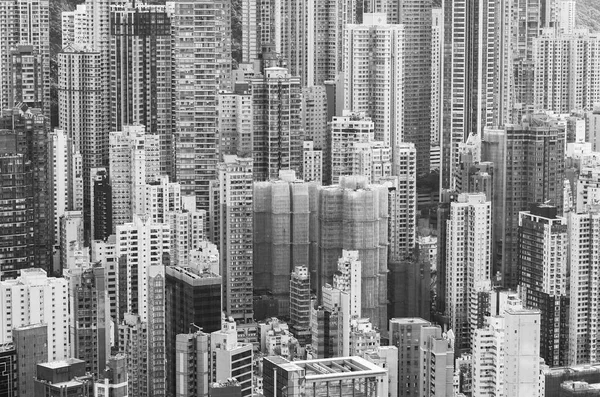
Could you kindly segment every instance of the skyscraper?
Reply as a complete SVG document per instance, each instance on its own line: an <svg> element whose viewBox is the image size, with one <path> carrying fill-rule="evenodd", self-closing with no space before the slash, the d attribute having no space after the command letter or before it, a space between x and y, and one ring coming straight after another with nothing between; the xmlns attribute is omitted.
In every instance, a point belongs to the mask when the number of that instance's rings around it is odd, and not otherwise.
<svg viewBox="0 0 600 397"><path fill-rule="evenodd" d="M85 226L86 240L89 239L91 222L89 217L91 205L90 178L91 169L108 165L109 153L109 139L102 108L103 101L102 58L100 52L87 52L75 45L68 45L58 55L59 74L58 79L59 126L67 135L74 147L73 152L81 155L81 173L83 180L83 208L85 219Z"/></svg>
<svg viewBox="0 0 600 397"><path fill-rule="evenodd" d="M112 226L114 232L118 226L133 220L134 215L146 215L146 183L156 180L159 175L160 165L159 136L146 134L145 126L140 125L124 125L122 131L110 132L110 176L112 200Z"/></svg>
<svg viewBox="0 0 600 397"><path fill-rule="evenodd" d="M220 274L223 278L223 309L237 321L246 322L253 318L253 303L252 299L253 285L253 227L252 208L253 204L252 187L252 158L241 158L231 155L224 155L224 161L218 165L218 179L211 184L211 197L215 198L211 203L210 212L213 216L211 222L212 239L219 248L220 258Z"/></svg>
<svg viewBox="0 0 600 397"><path fill-rule="evenodd" d="M485 126L502 126L511 120L510 113L512 109L511 92L512 64L508 42L511 33L510 12L507 8L507 3L488 0L477 2L466 0L444 2L444 82L443 93L444 99L443 112L441 186L445 188L452 188L455 169L459 162L459 144L465 142L470 134L481 135Z"/></svg>
<svg viewBox="0 0 600 397"><path fill-rule="evenodd" d="M450 204L450 212L447 224L446 308L446 314L450 319L450 327L456 336L456 350L469 351L472 333L476 325L472 316L478 304L479 292L491 289L491 202L486 199L485 194L460 194L457 201Z"/></svg>
<svg viewBox="0 0 600 397"><path fill-rule="evenodd" d="M472 388L474 395L483 396L497 395L524 396L540 396L539 372L540 368L539 346L542 336L540 332L540 316L539 311L524 309L519 299L512 299L506 309L499 315L487 317L487 324L482 328L476 330L473 336L473 349Z"/></svg>
<svg viewBox="0 0 600 397"><path fill-rule="evenodd" d="M534 109L545 109L560 113L568 113L575 109L592 110L594 103L600 102L600 83L594 78L599 72L599 63L600 35L581 32L577 32L570 35L559 35L550 29L533 41L533 56L535 71L534 94Z"/></svg>
<svg viewBox="0 0 600 397"><path fill-rule="evenodd" d="M519 125L509 126L500 130L485 129L482 141L482 160L494 162L494 221L494 274L499 272L505 286L514 287L517 282L517 250L518 212L530 210L530 204L546 202L558 208L562 208L563 198L565 130L555 120L546 116L530 115Z"/></svg>
<svg viewBox="0 0 600 397"><path fill-rule="evenodd" d="M189 2L179 1L170 3L168 11L172 25L173 81L173 101L175 164L175 180L182 185L182 195L197 195L197 209L209 210L209 189L210 182L216 178L218 160L216 126L216 98L218 89L227 87L231 70L231 19L230 2L225 0L203 0Z"/></svg>
<svg viewBox="0 0 600 397"><path fill-rule="evenodd" d="M552 206L539 204L532 207L530 211L519 212L518 247L517 255L518 281L525 306L540 310L540 356L544 359L546 364L552 366L568 365L568 331L569 321L568 272L568 260L567 219L557 215L558 209ZM572 315L578 312L582 308L578 308Z"/></svg>
<svg viewBox="0 0 600 397"><path fill-rule="evenodd" d="M417 174L429 173L429 159L431 135L432 106L432 83L432 0L392 0L388 2L387 18L389 24L401 24L404 28L404 43L402 56L403 90L402 96L403 106L403 119L402 141L414 143L417 153Z"/></svg>
<svg viewBox="0 0 600 397"><path fill-rule="evenodd" d="M254 129L253 155L254 159L254 179L258 181L265 181L278 176L280 170L300 169L302 156L301 115L301 90L300 79L290 74L287 69L276 67L265 68L262 74L251 79L251 89L253 101Z"/></svg>
<svg viewBox="0 0 600 397"><path fill-rule="evenodd" d="M599 287L597 278L600 270L597 260L598 252L596 248L600 240L600 213L593 207L580 213L572 212L568 213L568 242L570 246L568 262L569 276L568 283L570 307L569 311L568 364L572 365L592 363L598 360L600 349L597 336L599 309L598 302L592 297L597 296Z"/></svg>
<svg viewBox="0 0 600 397"><path fill-rule="evenodd" d="M404 93L403 67L405 42L405 34L403 25L393 25L386 22L386 14L363 14L363 24L357 25L346 25L345 33L344 58L344 109L362 113L371 118L374 124L375 139L391 147L393 151L398 143L404 141L408 138L404 133L404 112L405 108Z"/></svg>
<svg viewBox="0 0 600 397"><path fill-rule="evenodd" d="M31 164L23 154L2 154L0 158L0 192L5 203L0 212L0 216L3 220L2 224L7 226L0 228L0 247L5 252L4 256L0 261L0 274L3 279L7 277L16 277L20 269L34 267L34 253L33 194Z"/></svg>
<svg viewBox="0 0 600 397"><path fill-rule="evenodd" d="M124 125L140 124L146 127L146 134L159 135L160 157L160 172L173 177L172 119L171 96L172 83L171 78L171 23L164 5L135 4L131 5L118 6L111 11L110 40L111 62L111 131L120 131Z"/></svg>
<svg viewBox="0 0 600 397"><path fill-rule="evenodd" d="M167 344L166 348L168 388L175 391L176 349L176 341L178 334L187 333L192 324L200 328L205 332L209 333L221 329L222 306L221 301L221 288L222 278L205 269L199 269L194 267L167 266L166 271L166 336Z"/></svg>
<svg viewBox="0 0 600 397"><path fill-rule="evenodd" d="M91 267L85 268L74 268L64 271L69 285L69 305L70 321L69 330L71 345L69 357L77 357L85 361L86 372L93 374L97 377L104 373L105 367L110 351L110 337L109 308L106 300L105 269L101 267Z"/></svg>

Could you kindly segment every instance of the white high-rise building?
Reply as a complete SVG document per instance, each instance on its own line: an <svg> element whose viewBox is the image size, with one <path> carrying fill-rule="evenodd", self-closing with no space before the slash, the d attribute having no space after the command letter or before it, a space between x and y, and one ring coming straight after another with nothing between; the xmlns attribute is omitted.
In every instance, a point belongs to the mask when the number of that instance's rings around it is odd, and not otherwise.
<svg viewBox="0 0 600 397"><path fill-rule="evenodd" d="M71 179L72 173L70 152L72 149L71 143L66 134L63 130L56 129L49 134L50 152L52 158L49 162L49 170L51 174L52 182L51 187L52 191L52 195L54 223L54 237L53 244L56 246L60 241L60 218L72 205L72 192Z"/></svg>
<svg viewBox="0 0 600 397"><path fill-rule="evenodd" d="M457 201L450 204L450 212L447 224L447 242L446 295L446 314L450 319L450 327L456 335L456 350L468 350L470 346L471 336L475 326L471 318L472 314L477 313L478 293L488 290L491 286L491 202L486 200L485 193L465 193L459 195Z"/></svg>
<svg viewBox="0 0 600 397"><path fill-rule="evenodd" d="M539 37L533 40L534 61L535 65L534 100L535 109L550 110L559 113L569 113L573 110L592 110L595 103L600 102L600 80L598 76L600 72L600 34L590 34L586 32L575 32L569 35L560 35L551 30L547 30Z"/></svg>
<svg viewBox="0 0 600 397"><path fill-rule="evenodd" d="M557 3L557 24L558 32L562 34L571 34L574 32L576 25L576 0L555 0L555 3Z"/></svg>
<svg viewBox="0 0 600 397"><path fill-rule="evenodd" d="M145 201L146 197L146 183L156 180L160 172L159 135L150 135L145 133L145 127L140 125L123 125L123 131L110 133L110 176L112 192L113 218L113 232L118 225L132 221L134 214L142 215L146 213Z"/></svg>
<svg viewBox="0 0 600 397"><path fill-rule="evenodd" d="M473 348L472 385L473 395L482 396L503 396L540 397L540 363L539 350L541 334L540 329L540 311L524 309L521 302L514 296L505 311L501 315L486 317L488 323L482 328L475 330L473 337Z"/></svg>
<svg viewBox="0 0 600 397"><path fill-rule="evenodd" d="M600 307L597 297L600 292L600 264L599 260L600 232L600 211L595 207L589 211L578 213L572 211L568 215L569 268L570 272L569 284L570 300L569 327L569 365L596 363L600 357L600 344L597 336L600 331Z"/></svg>
<svg viewBox="0 0 600 397"><path fill-rule="evenodd" d="M43 324L47 325L48 360L53 361L69 358L69 325L68 302L68 284L67 279L47 277L45 270L35 268L21 269L21 276L16 279L0 281L0 305L3 309L0 315L0 343L10 343L13 339L13 329L38 324Z"/></svg>
<svg viewBox="0 0 600 397"><path fill-rule="evenodd" d="M380 142L354 142L351 148L351 159L352 159L350 175L359 175L366 176L369 183L374 184L379 184L382 178L389 177L392 173L392 151L390 147Z"/></svg>
<svg viewBox="0 0 600 397"><path fill-rule="evenodd" d="M146 217L134 216L133 222L120 225L116 227L116 257L119 258L125 255L127 263L127 312L139 315L142 322L147 322L150 310L148 293L149 289L150 268L168 265L164 260L170 252L170 229L167 223L154 223Z"/></svg>
<svg viewBox="0 0 600 397"><path fill-rule="evenodd" d="M181 187L179 183L169 182L169 178L165 175L161 175L150 181L144 184L144 192L145 196L143 213L151 217L152 221L156 223L162 223L167 222L167 213L172 212L177 212L182 210L182 204ZM196 197L190 196L194 199Z"/></svg>
<svg viewBox="0 0 600 397"><path fill-rule="evenodd" d="M170 256L170 264L185 267L190 266L192 261L192 253L201 250L203 243L206 237L204 231L206 215L206 211L194 210L171 211L166 214L165 220L170 226L171 235Z"/></svg>
<svg viewBox="0 0 600 397"><path fill-rule="evenodd" d="M325 161L325 181L331 184L335 184L339 183L340 177L352 175L352 148L355 143L364 143L375 142L374 135L375 133L373 120L361 114L345 111L343 116L334 117L329 124L330 134Z"/></svg>
<svg viewBox="0 0 600 397"><path fill-rule="evenodd" d="M253 173L252 158L242 158L231 155L224 155L224 161L218 165L218 179L211 184L211 206L210 210L211 218L210 223L212 240L219 248L221 267L219 274L223 277L223 305L226 313L241 322L250 321L253 317Z"/></svg>
<svg viewBox="0 0 600 397"><path fill-rule="evenodd" d="M356 316L361 317L361 306L362 302L361 298L362 294L362 265L359 259L359 251L349 251L343 250L342 255L338 260L338 272L335 273L333 277L333 287L345 292L350 296L350 316L352 317Z"/></svg>
<svg viewBox="0 0 600 397"><path fill-rule="evenodd" d="M74 44L85 47L88 43L90 33L89 30L90 29L89 25L88 15L85 4L78 4L75 10L71 11L63 11L62 14L61 26L62 36L62 47L66 47L67 45Z"/></svg>
<svg viewBox="0 0 600 397"><path fill-rule="evenodd" d="M595 205L600 203L600 168L596 167L582 167L580 171L577 179L575 203L576 207L576 212L581 213L587 212L591 205Z"/></svg>
<svg viewBox="0 0 600 397"><path fill-rule="evenodd" d="M442 96L443 83L443 78L444 32L444 17L443 8L432 8L432 26L431 65L431 136L430 140L431 146L439 146L441 137L442 125L443 95Z"/></svg>
<svg viewBox="0 0 600 397"><path fill-rule="evenodd" d="M357 25L346 25L343 63L345 76L344 87L344 108L356 112L362 112L372 119L374 124L375 139L394 149L396 144L403 141L403 56L404 34L403 25L392 25L387 23L385 14L363 14L363 24Z"/></svg>
<svg viewBox="0 0 600 397"><path fill-rule="evenodd" d="M397 148L397 153L392 172L393 176L381 179L381 183L388 188L389 224L389 257L388 259L390 263L398 263L413 254L416 238L416 151L413 143L401 143Z"/></svg>

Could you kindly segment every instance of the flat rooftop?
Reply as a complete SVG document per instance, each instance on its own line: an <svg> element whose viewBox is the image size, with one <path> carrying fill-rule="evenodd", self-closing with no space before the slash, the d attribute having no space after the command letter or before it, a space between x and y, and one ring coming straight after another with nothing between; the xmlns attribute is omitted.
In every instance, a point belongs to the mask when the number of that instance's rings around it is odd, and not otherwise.
<svg viewBox="0 0 600 397"><path fill-rule="evenodd" d="M284 358L278 357L269 357L269 359L287 371L292 371L305 370L305 379L308 381L319 381L349 378L382 376L388 374L386 370L358 356L346 357L297 361L290 362Z"/></svg>

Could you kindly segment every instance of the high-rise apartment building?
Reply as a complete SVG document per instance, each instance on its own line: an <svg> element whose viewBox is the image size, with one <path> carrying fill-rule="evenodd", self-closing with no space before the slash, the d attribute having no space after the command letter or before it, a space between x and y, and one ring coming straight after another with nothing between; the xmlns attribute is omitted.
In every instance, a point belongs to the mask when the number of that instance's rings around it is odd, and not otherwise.
<svg viewBox="0 0 600 397"><path fill-rule="evenodd" d="M110 176L112 200L112 226L114 232L117 226L133 221L134 215L146 215L146 184L157 179L160 172L159 136L147 134L144 125L124 125L122 131L110 132Z"/></svg>
<svg viewBox="0 0 600 397"><path fill-rule="evenodd" d="M534 108L554 111L560 113L568 113L576 109L592 110L594 103L600 102L600 84L595 77L599 72L599 61L600 35L581 32L570 34L561 35L549 30L533 41L533 56L535 67L534 100Z"/></svg>
<svg viewBox="0 0 600 397"><path fill-rule="evenodd" d="M48 325L39 323L31 325L16 327L13 330L12 342L15 348L17 355L17 395L27 397L35 397L34 388L34 380L36 376L36 367L38 363L48 361L50 348L48 341Z"/></svg>
<svg viewBox="0 0 600 397"><path fill-rule="evenodd" d="M456 349L462 351L470 348L472 334L476 325L475 321L472 317L478 305L479 293L491 289L491 204L483 193L459 194L457 201L450 204L450 211L447 223L446 247L447 251L446 284L446 314L450 320L450 326L456 337Z"/></svg>
<svg viewBox="0 0 600 397"><path fill-rule="evenodd" d="M20 278L0 282L0 296L1 306L5 309L0 317L0 343L12 342L15 338L14 329L41 324L47 325L48 359L53 360L68 358L69 349L68 287L66 279L48 277L41 268L22 269Z"/></svg>
<svg viewBox="0 0 600 397"><path fill-rule="evenodd" d="M323 179L323 150L314 148L314 141L303 141L302 160L302 179L307 182L316 182L321 185Z"/></svg>
<svg viewBox="0 0 600 397"><path fill-rule="evenodd" d="M148 322L149 313L152 309L149 302L149 272L152 267L159 268L169 264L170 233L168 224L152 222L146 218L135 216L133 222L116 226L116 256L119 258L124 256L127 265L126 281L127 313L138 314L143 322Z"/></svg>
<svg viewBox="0 0 600 397"><path fill-rule="evenodd" d="M540 347L540 356L544 359L546 364L552 366L561 366L567 364L569 315L569 299L567 291L568 271L568 260L567 219L557 215L558 208L542 204L536 206L532 206L531 211L519 212L518 265L518 283L521 289L523 302L526 307L540 310L541 317L540 330L541 334Z"/></svg>
<svg viewBox="0 0 600 397"><path fill-rule="evenodd" d="M367 117L362 114L345 111L343 116L334 117L328 126L329 130L326 144L324 168L324 182L327 184L335 184L339 183L340 177L352 175L354 155L353 154L353 148L355 144L369 143L378 144L388 148L380 141L376 142L374 138L375 134L374 124L371 118Z"/></svg>
<svg viewBox="0 0 600 397"><path fill-rule="evenodd" d="M176 338L178 334L187 333L192 324L208 333L216 331L221 329L222 306L221 301L221 287L222 277L207 270L193 267L169 266L165 268L166 276L166 337L167 368L168 388L175 390L176 348Z"/></svg>
<svg viewBox="0 0 600 397"><path fill-rule="evenodd" d="M144 126L148 135L159 135L160 159L160 173L173 176L172 118L171 43L171 23L164 5L139 4L116 6L111 9L110 40L111 62L110 78L111 88L111 131L120 131L124 125L140 124Z"/></svg>
<svg viewBox="0 0 600 397"><path fill-rule="evenodd" d="M61 48L71 44L81 45L85 46L88 42L89 38L89 22L85 3L83 4L78 4L74 10L70 11L63 11L61 17L61 23L62 43Z"/></svg>
<svg viewBox="0 0 600 397"><path fill-rule="evenodd" d="M346 25L344 40L344 59L343 63L345 76L344 85L344 109L362 113L371 118L374 124L374 136L377 141L381 141L386 145L391 147L393 151L398 143L408 139L404 132L404 112L405 108L404 95L405 88L403 70L405 39L404 25L394 25L387 23L385 14L363 14L363 24L357 25ZM429 102L425 108L431 107Z"/></svg>
<svg viewBox="0 0 600 397"><path fill-rule="evenodd" d="M41 108L45 116L50 118L50 73L49 2L46 0L4 1L0 6L0 38L1 55L0 60L0 109L12 108L18 103L22 102L28 106Z"/></svg>
<svg viewBox="0 0 600 397"><path fill-rule="evenodd" d="M312 140L316 148L321 149L325 149L327 126L327 96L325 86L309 86L302 89L302 123L306 140Z"/></svg>
<svg viewBox="0 0 600 397"><path fill-rule="evenodd" d="M175 396L179 397L190 396L209 396L209 386L214 382L222 382L232 378L236 378L242 390L241 397L248 397L252 395L252 389L253 381L252 377L253 355L252 344L238 342L237 332L235 322L231 319L223 319L222 328L209 334L201 331L185 334L176 335L176 381Z"/></svg>
<svg viewBox="0 0 600 397"><path fill-rule="evenodd" d="M269 292L277 301L278 307L277 316L288 316L290 312L289 304L290 300L290 273L298 266L309 266L310 260L310 246L314 241L315 235L311 241L310 227L316 211L316 195L317 185L296 179L294 171L280 171L279 179L268 182L258 182L254 184L253 197L254 207L253 211L254 239L253 253L254 273L254 291Z"/></svg>
<svg viewBox="0 0 600 397"><path fill-rule="evenodd" d="M73 145L73 152L81 154L81 173L83 180L83 205L86 227L86 236L89 236L90 221L89 217L91 205L90 178L91 169L108 165L109 155L109 139L102 108L103 101L102 58L100 52L87 52L75 45L68 45L58 55L58 90L59 128L65 132Z"/></svg>
<svg viewBox="0 0 600 397"><path fill-rule="evenodd" d="M51 270L53 235L52 202L50 195L48 152L48 119L40 113L40 109L29 109L25 106L3 110L0 119L0 153L11 155L22 154L25 167L29 166L28 171L17 166L13 172L10 168L5 170L7 174L8 186L23 186L16 191L7 190L9 200L22 199L27 203L27 196L31 194L30 208L33 212L33 218L25 219L18 217L14 218L16 225L27 220L31 221L33 228L33 240L29 240L33 245L33 265L47 270ZM18 205L18 200L15 207L9 205L5 210L10 218L11 213L16 215L15 211L23 210L27 211L27 206ZM12 274L5 273L5 277L9 276L14 277L19 267L11 266ZM24 179L12 179L11 173L21 174ZM16 247L24 244L19 241L13 241ZM31 190L27 193L27 184ZM28 180L27 172L30 172ZM11 234L10 228L7 232Z"/></svg>
<svg viewBox="0 0 600 397"><path fill-rule="evenodd" d="M399 24L403 25L404 44L402 48L402 69L403 81L402 106L403 116L402 141L414 143L418 154L417 159L417 174L429 173L430 147L432 118L432 83L433 79L432 38L433 33L432 26L432 0L389 0L387 6L387 21L391 24ZM441 84L436 88L439 95ZM438 82L442 82L438 73ZM438 34L442 33L439 28ZM441 46L436 50L440 51ZM439 69L435 72L439 73Z"/></svg>
<svg viewBox="0 0 600 397"><path fill-rule="evenodd" d="M431 125L430 142L431 146L438 146L439 148L442 133L443 105L444 57L444 10L440 7L433 7L431 10Z"/></svg>
<svg viewBox="0 0 600 397"><path fill-rule="evenodd" d="M505 286L517 286L517 255L518 217L519 211L528 211L533 203L546 203L561 209L563 204L565 130L555 120L537 115L529 115L522 123L499 130L486 129L483 135L481 160L494 162L494 200L493 204L494 212L493 224L494 228L494 274L499 272Z"/></svg>
<svg viewBox="0 0 600 397"><path fill-rule="evenodd" d="M217 97L217 126L219 139L218 146L219 157L224 154L233 155L237 155L241 157L247 157L252 155L253 148L253 127L254 123L253 108L253 99L247 83L237 83L233 92L221 92Z"/></svg>
<svg viewBox="0 0 600 397"><path fill-rule="evenodd" d="M227 88L231 71L231 17L230 2L223 0L188 1L181 1L170 3L168 9L172 27L172 65L175 72L172 76L173 82L173 143L175 154L175 180L182 185L182 195L197 195L197 209L209 210L209 183L217 177L218 152L216 122L217 90Z"/></svg>
<svg viewBox="0 0 600 397"><path fill-rule="evenodd" d="M570 249L568 253L569 257L568 265L569 273L568 286L570 303L568 330L568 364L573 365L593 363L597 361L600 353L600 347L596 336L599 325L598 321L599 309L598 303L594 298L598 293L599 286L597 278L600 271L597 260L600 228L600 214L596 208L592 207L587 211L583 211L579 213L573 212L568 213L568 242Z"/></svg>
<svg viewBox="0 0 600 397"><path fill-rule="evenodd" d="M294 169L300 169L302 156L301 115L302 111L301 104L302 97L300 79L290 74L287 69L278 67L265 68L262 75L256 76L250 80L253 103L254 127L253 145L254 169L254 179L258 181L265 181L278 176L280 170Z"/></svg>
<svg viewBox="0 0 600 397"><path fill-rule="evenodd" d="M4 279L8 277L16 277L20 269L34 267L34 253L33 194L31 164L23 154L1 154L0 159L0 194L2 195L4 204L0 211L3 226L0 230L0 246L4 254L0 261L0 276Z"/></svg>
<svg viewBox="0 0 600 397"><path fill-rule="evenodd" d="M91 185L90 190L91 197L90 202L90 208L91 212L90 217L90 225L91 241L98 240L105 240L113 233L112 220L112 190L110 184L109 174L107 168L94 168L90 171L91 175L90 180Z"/></svg>
<svg viewBox="0 0 600 397"><path fill-rule="evenodd" d="M540 313L535 310L524 309L519 299L512 299L503 313L486 318L487 324L482 328L476 330L473 336L472 369L472 390L474 395L481 396L507 395L514 396L541 396L540 391L540 362L539 351L540 341L543 337L540 333Z"/></svg>
<svg viewBox="0 0 600 397"><path fill-rule="evenodd" d="M71 268L65 271L65 277L68 281L69 293L69 330L70 348L69 357L77 357L85 362L85 370L96 378L103 375L110 351L110 313L107 300L108 296L105 281L105 268L98 266L92 267L88 262L88 267Z"/></svg>
<svg viewBox="0 0 600 397"><path fill-rule="evenodd" d="M142 315L125 313L123 320L118 326L119 340L119 346L126 355L129 374L129 391L131 395L148 396L166 396L166 372L165 305L165 269L163 265L150 265L145 273L147 279L145 286L147 301L147 309Z"/></svg>
<svg viewBox="0 0 600 397"><path fill-rule="evenodd" d="M387 294L388 196L387 189L381 185L369 185L364 177L342 177L339 185L318 188L317 227L318 231L316 268L310 270L315 274L313 286L320 294L325 283L332 283L334 274L337 270L337 261L342 255L342 250L358 250L362 268L362 316L370 318L375 326L384 329L387 317Z"/></svg>
<svg viewBox="0 0 600 397"><path fill-rule="evenodd" d="M510 13L506 8L508 3L499 3L492 1L473 2L468 0L459 0L444 3L444 36L443 97L443 123L441 145L441 183L443 188L452 189L455 170L460 161L459 152L459 144L465 142L468 136L481 134L486 126L501 126L510 121L512 108L511 97L512 62L509 45L501 45L510 41L511 27Z"/></svg>
<svg viewBox="0 0 600 397"><path fill-rule="evenodd" d="M48 135L49 145L50 160L48 167L51 182L49 187L51 190L53 223L53 238L52 243L55 250L60 240L60 218L64 213L72 208L72 165L71 163L72 145L66 134L63 130L56 129Z"/></svg>
<svg viewBox="0 0 600 397"><path fill-rule="evenodd" d="M388 187L389 225L388 237L390 242L388 262L396 263L412 255L415 246L416 232L416 197L417 153L413 143L400 143L396 149L396 155L392 170L393 177L383 178L379 182Z"/></svg>
<svg viewBox="0 0 600 397"><path fill-rule="evenodd" d="M123 353L119 353L109 357L106 366L106 371L94 382L94 395L112 395L110 394L117 395L124 397L128 397L128 376L126 362L126 357Z"/></svg>
<svg viewBox="0 0 600 397"><path fill-rule="evenodd" d="M223 308L227 314L242 322L250 321L253 317L253 216L253 191L252 183L253 173L252 158L242 158L231 155L224 155L224 162L218 164L218 179L211 184L211 195L214 199L211 203L210 213L212 214L211 225L211 231L212 241L216 243L219 249L220 257L220 274L223 279Z"/></svg>
<svg viewBox="0 0 600 397"><path fill-rule="evenodd" d="M443 396L449 396L452 389L452 383L454 352L453 340L447 335L442 333L441 327L420 318L391 318L389 322L389 332L390 344L398 349L397 382L398 396L422 396L426 395Z"/></svg>
<svg viewBox="0 0 600 397"><path fill-rule="evenodd" d="M305 329L309 327L310 323L310 307L311 303L310 280L309 270L307 266L297 266L291 274L290 285L290 322L292 326L301 329Z"/></svg>

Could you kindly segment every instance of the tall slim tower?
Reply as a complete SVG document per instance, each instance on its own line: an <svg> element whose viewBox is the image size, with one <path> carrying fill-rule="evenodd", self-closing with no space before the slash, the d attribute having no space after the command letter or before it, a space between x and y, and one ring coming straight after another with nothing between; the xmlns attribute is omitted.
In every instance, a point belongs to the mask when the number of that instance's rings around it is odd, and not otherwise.
<svg viewBox="0 0 600 397"><path fill-rule="evenodd" d="M530 211L519 212L519 233L517 262L518 270L518 283L522 292L522 298L526 307L538 309L541 315L541 324L540 355L548 366L561 366L569 364L567 358L568 348L567 337L569 330L569 300L567 290L568 271L567 252L568 248L567 233L567 219L557 215L558 211L556 207L541 204L532 207Z"/></svg>
<svg viewBox="0 0 600 397"><path fill-rule="evenodd" d="M488 0L481 1L461 0L446 1L444 7L445 29L444 33L445 49L444 57L443 118L443 129L441 147L442 164L441 183L443 188L453 188L453 181L456 166L460 163L459 144L464 143L470 134L481 135L485 126L501 126L510 121L512 64L509 43L512 25L509 17L510 13L507 2Z"/></svg>
<svg viewBox="0 0 600 397"><path fill-rule="evenodd" d="M170 20L164 5L154 5L138 4L134 6L128 5L114 8L111 13L110 49L111 53L111 131L120 131L123 125L140 124L145 126L147 134L160 135L161 173L173 177L172 170L173 150L172 146L171 71L171 27Z"/></svg>
<svg viewBox="0 0 600 397"><path fill-rule="evenodd" d="M59 72L58 85L59 115L59 128L66 132L68 138L72 141L74 153L81 154L81 173L83 180L83 206L85 221L86 236L88 236L91 222L89 218L91 204L90 181L90 175L91 169L108 165L108 133L105 129L106 124L102 114L103 88L101 61L101 54L97 52L86 52L81 48L74 45L68 45L58 55Z"/></svg>
<svg viewBox="0 0 600 397"><path fill-rule="evenodd" d="M224 161L218 165L218 179L211 184L211 196L214 200L211 204L210 213L214 215L211 224L212 240L219 246L221 274L223 281L223 309L237 321L246 322L253 320L253 213L252 158L241 158L231 155L224 155Z"/></svg>
<svg viewBox="0 0 600 397"><path fill-rule="evenodd" d="M393 25L386 22L386 14L364 14L362 25L346 25L343 63L345 76L344 85L344 109L363 113L372 119L374 124L375 139L394 149L397 144L407 139L404 133L404 89L403 70L405 39L404 27L400 25ZM427 108L431 107L429 102Z"/></svg>
<svg viewBox="0 0 600 397"><path fill-rule="evenodd" d="M202 1L174 2L169 4L168 14L171 18L172 30L173 76L173 106L175 162L175 180L182 185L182 195L196 195L197 199L196 204L198 209L209 210L209 183L216 178L219 155L217 151L216 116L216 101L217 91L221 88L227 88L231 71L231 19L230 2L225 0L200 0Z"/></svg>
<svg viewBox="0 0 600 397"><path fill-rule="evenodd" d="M450 211L447 227L446 314L450 319L450 326L456 336L456 350L469 350L471 342L471 336L475 326L471 315L478 304L479 293L490 289L491 263L491 202L486 200L485 193L477 194L460 194L457 201L450 204Z"/></svg>
<svg viewBox="0 0 600 397"><path fill-rule="evenodd" d="M597 319L600 309L597 300L593 298L598 295L600 286L598 279L600 272L600 268L598 264L598 245L600 241L600 214L597 208L590 208L589 211L582 211L581 213L571 212L568 215L569 268L570 272L569 285L570 308L569 319L569 334L568 341L569 347L568 365L574 365L591 363L599 360L600 348L597 337L599 324Z"/></svg>
<svg viewBox="0 0 600 397"><path fill-rule="evenodd" d="M403 141L414 143L417 151L417 174L429 173L431 123L432 55L432 0L392 0L388 2L387 18L389 24L402 24L404 28L404 44L402 57L403 63L402 67L404 84L403 101Z"/></svg>
<svg viewBox="0 0 600 397"><path fill-rule="evenodd" d="M278 177L280 170L300 169L302 154L301 119L301 90L300 79L291 75L286 68L273 67L264 69L263 74L255 77L251 80L251 88L253 100L254 128L253 156L254 160L254 180L263 181Z"/></svg>

